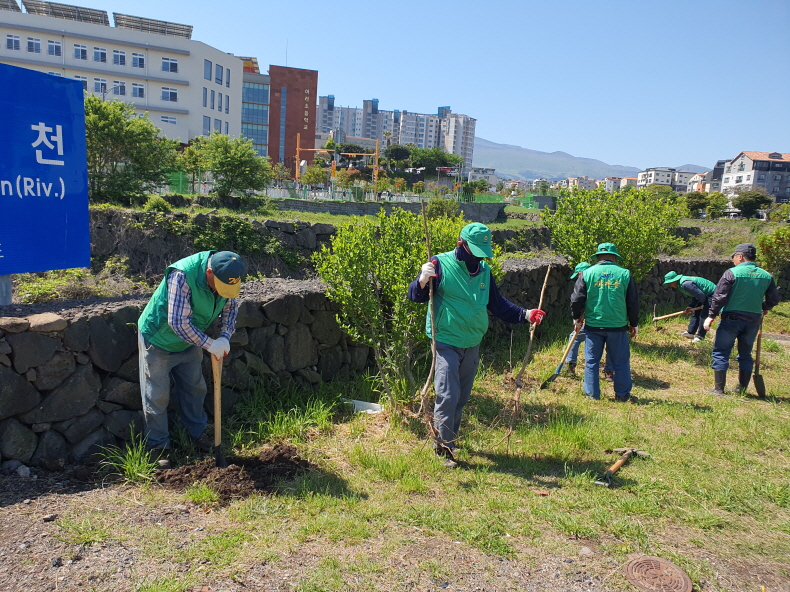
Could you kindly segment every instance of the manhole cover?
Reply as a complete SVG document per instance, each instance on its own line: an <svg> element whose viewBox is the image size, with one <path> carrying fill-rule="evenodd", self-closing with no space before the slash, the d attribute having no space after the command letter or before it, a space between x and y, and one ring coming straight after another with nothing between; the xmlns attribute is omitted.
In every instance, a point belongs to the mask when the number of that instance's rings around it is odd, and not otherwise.
<svg viewBox="0 0 790 592"><path fill-rule="evenodd" d="M634 585L647 592L692 592L692 583L688 575L675 565L668 561L657 557L642 556L629 560L624 567L625 577Z"/></svg>

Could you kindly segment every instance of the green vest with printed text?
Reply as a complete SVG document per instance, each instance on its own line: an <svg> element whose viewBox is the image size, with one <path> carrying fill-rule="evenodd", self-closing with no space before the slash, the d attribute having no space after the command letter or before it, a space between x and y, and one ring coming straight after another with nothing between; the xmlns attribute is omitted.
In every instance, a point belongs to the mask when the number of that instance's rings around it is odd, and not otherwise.
<svg viewBox="0 0 790 592"><path fill-rule="evenodd" d="M203 333L221 313L227 300L213 293L209 287L206 278L206 273L209 257L217 251L203 251L175 262L166 269L165 276L143 311L138 321L139 332L151 343L169 352L181 352L192 346L177 336L168 323L168 292L167 279L171 271L175 269L184 272L187 285L191 291L192 323Z"/></svg>
<svg viewBox="0 0 790 592"><path fill-rule="evenodd" d="M591 327L618 328L629 326L626 307L626 294L631 277L630 271L610 261L602 261L582 272L587 292L585 311L585 323Z"/></svg>
<svg viewBox="0 0 790 592"><path fill-rule="evenodd" d="M766 271L760 268L753 262L743 262L730 270L736 278L727 304L722 308L722 312L741 311L760 314L763 310L762 306L765 294L769 287L773 277Z"/></svg>
<svg viewBox="0 0 790 592"><path fill-rule="evenodd" d="M491 275L489 265L484 261L480 261L480 272L474 276L470 274L464 262L456 259L454 250L437 256L441 267L442 279L434 295L436 330L436 339L442 343L461 348L473 347L479 344L488 328L489 322L487 308L489 298ZM432 332L430 306L426 316L426 334L431 338Z"/></svg>
<svg viewBox="0 0 790 592"><path fill-rule="evenodd" d="M693 283L709 298L715 290L716 285L712 282L704 278L692 276L680 276L678 287L681 293L687 296L692 297L690 293L683 288L683 282L690 281Z"/></svg>

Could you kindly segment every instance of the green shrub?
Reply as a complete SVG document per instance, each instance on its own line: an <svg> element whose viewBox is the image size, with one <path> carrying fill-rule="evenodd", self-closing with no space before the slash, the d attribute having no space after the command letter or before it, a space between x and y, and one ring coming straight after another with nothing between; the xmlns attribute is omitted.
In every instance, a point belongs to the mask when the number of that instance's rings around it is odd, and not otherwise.
<svg viewBox="0 0 790 592"><path fill-rule="evenodd" d="M442 197L432 197L425 207L426 216L432 219L444 217L449 218L454 218L460 215L460 204L455 199Z"/></svg>
<svg viewBox="0 0 790 592"><path fill-rule="evenodd" d="M144 206L144 210L149 211L154 211L167 214L171 212L171 207L165 199L157 195L149 197Z"/></svg>
<svg viewBox="0 0 790 592"><path fill-rule="evenodd" d="M763 235L758 238L758 244L759 248L758 253L760 262L764 268L775 276L783 269L790 265L790 228L786 225L779 228L771 234Z"/></svg>

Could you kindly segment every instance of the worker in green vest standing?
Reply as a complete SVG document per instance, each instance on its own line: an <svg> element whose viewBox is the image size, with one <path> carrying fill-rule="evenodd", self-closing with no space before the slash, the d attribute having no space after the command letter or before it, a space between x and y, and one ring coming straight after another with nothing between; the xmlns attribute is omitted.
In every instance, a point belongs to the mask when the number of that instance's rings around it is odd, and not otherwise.
<svg viewBox="0 0 790 592"><path fill-rule="evenodd" d="M731 257L734 267L724 272L716 287L711 299L710 310L704 322L704 330L709 330L714 319L721 312L722 319L716 331L712 354L712 367L714 371L714 387L709 393L721 396L725 394L726 376L731 351L737 338L738 346L739 382L741 391L745 392L749 385L754 364L751 351L764 315L780 301L779 291L771 275L756 265L756 248L753 244L745 243L737 246Z"/></svg>
<svg viewBox="0 0 790 592"><path fill-rule="evenodd" d="M488 312L507 323L514 324L527 322L539 324L546 313L538 309L525 309L510 302L499 293L486 260L493 256L490 231L483 223L470 223L462 229L455 249L435 256L423 265L419 275L408 287L408 298L415 302L429 302L429 282L433 282L436 349L434 425L436 429L436 453L443 458L446 468L457 467L455 456L463 408L470 398L479 360L479 345L489 326ZM430 309L426 312L426 334L431 337L433 330Z"/></svg>
<svg viewBox="0 0 790 592"><path fill-rule="evenodd" d="M606 347L609 363L614 371L613 382L616 402L627 402L636 399L631 395L632 381L630 369L630 353L629 336L635 338L638 330L639 312L639 300L636 285L629 270L619 266L617 260L621 258L614 243L600 243L595 254L598 263L583 271L576 280L571 298L571 314L577 329L585 328L586 335L585 352L586 357L583 384L584 394L593 399L600 399L599 367L604 348Z"/></svg>
<svg viewBox="0 0 790 592"><path fill-rule="evenodd" d="M669 271L664 277L663 284L679 290L682 294L692 298L685 312L692 315L687 330L680 334L683 338L692 339L692 343L697 343L703 340L707 332L703 326L704 320L708 315L710 304L709 298L714 292L716 285L711 281L701 277L679 275L674 271ZM701 306L701 310L692 310Z"/></svg>
<svg viewBox="0 0 790 592"><path fill-rule="evenodd" d="M203 251L177 261L168 267L163 279L139 318L138 325L139 370L147 446L157 456L160 468L170 468L166 452L170 447L167 410L170 399L170 381L172 375L177 399L180 419L198 448L208 452L214 441L206 431L207 419L204 404L207 388L202 372L203 349L220 359L230 351L229 339L234 332L238 308L237 300L245 267L239 255L228 251ZM205 332L218 316L220 320L220 338L212 339Z"/></svg>

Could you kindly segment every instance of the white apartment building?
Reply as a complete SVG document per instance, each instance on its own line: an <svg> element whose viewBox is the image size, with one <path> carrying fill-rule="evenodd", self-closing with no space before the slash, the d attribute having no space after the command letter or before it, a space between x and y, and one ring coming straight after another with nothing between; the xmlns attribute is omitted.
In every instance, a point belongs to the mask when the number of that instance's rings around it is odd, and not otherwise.
<svg viewBox="0 0 790 592"><path fill-rule="evenodd" d="M620 189L620 185L622 178L616 177L605 177L604 182L604 187L607 192L612 193L615 191Z"/></svg>
<svg viewBox="0 0 790 592"><path fill-rule="evenodd" d="M706 192L706 185L711 176L710 172L706 173L698 173L691 176L688 181L687 188L687 192Z"/></svg>
<svg viewBox="0 0 790 592"><path fill-rule="evenodd" d="M468 181L471 182L476 181L480 179L484 179L488 182L489 186L496 186L501 179L495 175L496 169L494 168L487 168L473 167L469 170L468 177Z"/></svg>
<svg viewBox="0 0 790 592"><path fill-rule="evenodd" d="M679 171L673 168L659 167L647 169L639 173L636 184L637 188L643 188L653 184L670 186L675 192L682 193L687 192L688 182L696 174L688 171Z"/></svg>
<svg viewBox="0 0 790 592"><path fill-rule="evenodd" d="M476 120L466 115L451 113L449 107L445 108L439 108L442 113L441 122L441 144L446 152L462 156L464 160L464 171L469 170L472 166Z"/></svg>
<svg viewBox="0 0 790 592"><path fill-rule="evenodd" d="M579 177L569 177L561 181L560 182L560 187L564 189L594 189L597 187L597 183L595 179L590 179L586 176Z"/></svg>
<svg viewBox="0 0 790 592"><path fill-rule="evenodd" d="M412 144L420 148L430 149L439 145L439 139L441 127L438 115L411 113L407 111L395 111L394 114L395 123L394 128L397 135L393 137L394 143L403 145Z"/></svg>
<svg viewBox="0 0 790 592"><path fill-rule="evenodd" d="M790 153L744 151L730 161L725 162L722 180L722 192L728 193L738 185L751 185L765 189L774 199L778 203L790 203Z"/></svg>
<svg viewBox="0 0 790 592"><path fill-rule="evenodd" d="M192 26L114 13L112 28L106 11L35 0L22 0L23 12L15 0L3 0L0 4L0 62L51 74L81 80L86 91L107 99L117 99L132 104L138 113L148 112L150 120L168 137L185 143L197 136L215 131L233 136L240 135L241 117L242 63L238 58L192 39Z"/></svg>
<svg viewBox="0 0 790 592"><path fill-rule="evenodd" d="M620 190L624 189L627 187L632 187L637 188L638 177L623 177L620 181Z"/></svg>

